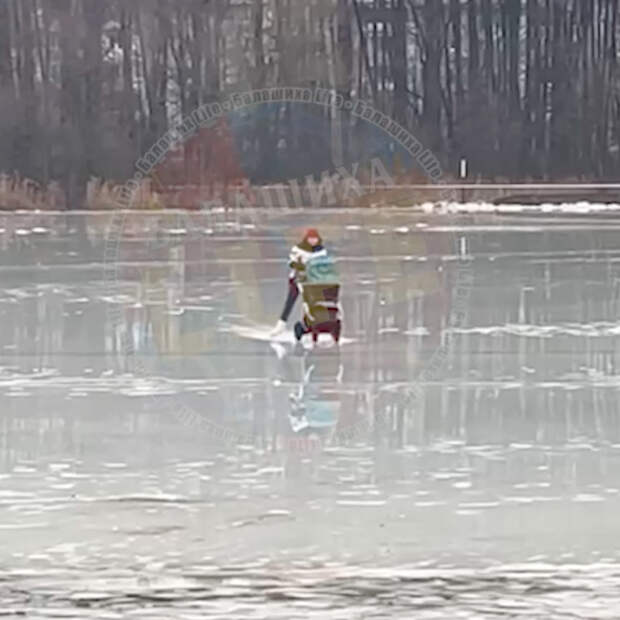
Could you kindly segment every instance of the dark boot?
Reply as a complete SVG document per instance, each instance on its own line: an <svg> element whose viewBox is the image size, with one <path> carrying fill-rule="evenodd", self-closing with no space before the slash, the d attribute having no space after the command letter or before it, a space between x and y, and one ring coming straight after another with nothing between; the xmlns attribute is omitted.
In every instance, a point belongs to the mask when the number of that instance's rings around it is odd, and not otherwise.
<svg viewBox="0 0 620 620"><path fill-rule="evenodd" d="M305 334L306 333L306 329L305 328L301 322L297 322L294 327L294 331L295 335L297 341L300 342L302 338Z"/></svg>

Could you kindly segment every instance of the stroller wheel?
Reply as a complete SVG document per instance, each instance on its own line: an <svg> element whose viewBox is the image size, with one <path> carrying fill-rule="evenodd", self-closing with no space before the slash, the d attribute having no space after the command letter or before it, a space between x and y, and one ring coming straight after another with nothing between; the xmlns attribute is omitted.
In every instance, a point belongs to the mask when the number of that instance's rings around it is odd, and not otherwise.
<svg viewBox="0 0 620 620"><path fill-rule="evenodd" d="M299 342L302 338L305 333L305 330L301 322L297 322L294 327L294 331L296 340Z"/></svg>

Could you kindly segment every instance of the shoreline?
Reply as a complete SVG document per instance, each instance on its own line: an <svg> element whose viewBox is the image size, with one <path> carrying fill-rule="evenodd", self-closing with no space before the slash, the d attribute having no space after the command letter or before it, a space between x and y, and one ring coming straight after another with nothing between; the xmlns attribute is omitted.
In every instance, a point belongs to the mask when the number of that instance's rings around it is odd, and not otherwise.
<svg viewBox="0 0 620 620"><path fill-rule="evenodd" d="M464 202L427 202L406 206L390 204L367 206L341 206L333 205L322 207L277 207L271 206L237 207L231 206L211 208L177 208L149 209L145 208L123 209L80 209L76 210L64 209L7 209L0 207L0 218L4 217L8 218L24 216L32 217L89 216L142 216L187 215L248 214L270 216L304 214L309 216L354 213L364 213L370 215L379 215L390 212L404 215L434 217L457 216L504 216L508 217L549 216L557 217L572 216L601 217L620 214L620 197L615 202L588 201L565 201L551 202L543 201L535 203L503 201L489 202L480 201Z"/></svg>
<svg viewBox="0 0 620 620"><path fill-rule="evenodd" d="M232 186L214 194L208 187L188 185L179 187L170 194L152 194L139 192L135 199L136 205L128 209L117 209L112 206L117 202L110 193L107 199L100 197L88 206L75 209L60 206L62 202L47 203L44 195L24 197L14 192L0 192L0 213L85 213L162 212L243 212L260 211L301 212L362 209L367 210L394 208L426 213L435 209L441 211L449 204L452 211L456 210L454 205L461 205L464 210L471 212L475 210L472 205L479 205L480 211L488 211L493 207L540 208L552 205L569 210L570 205L590 205L594 211L602 210L601 206L620 208L620 183L459 183L452 181L438 184L407 184L371 186L361 185L346 190L338 186L319 188L318 194L295 193L286 185L266 185L240 189Z"/></svg>

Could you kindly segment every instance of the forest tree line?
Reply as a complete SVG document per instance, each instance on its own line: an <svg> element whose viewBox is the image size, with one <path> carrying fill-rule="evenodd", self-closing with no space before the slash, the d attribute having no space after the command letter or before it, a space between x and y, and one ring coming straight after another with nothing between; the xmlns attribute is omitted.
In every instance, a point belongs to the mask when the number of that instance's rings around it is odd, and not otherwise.
<svg viewBox="0 0 620 620"><path fill-rule="evenodd" d="M122 181L131 175L136 161L167 130L196 107L240 91L279 86L327 87L351 99L364 99L406 127L436 154L447 174L456 174L461 157L467 158L472 178L485 180L566 179L615 180L620 169L620 92L617 83L618 0L0 0L0 171L33 179L44 186L55 180L66 190L70 206L82 202L87 182L92 177ZM324 170L326 159L334 164L333 137L303 147L288 134L297 131L294 112L285 108L247 120L241 143L247 176L256 183L277 181L278 171L268 165L274 151L284 148L284 160ZM355 127L335 123L326 109L323 113L330 131L353 132Z"/></svg>

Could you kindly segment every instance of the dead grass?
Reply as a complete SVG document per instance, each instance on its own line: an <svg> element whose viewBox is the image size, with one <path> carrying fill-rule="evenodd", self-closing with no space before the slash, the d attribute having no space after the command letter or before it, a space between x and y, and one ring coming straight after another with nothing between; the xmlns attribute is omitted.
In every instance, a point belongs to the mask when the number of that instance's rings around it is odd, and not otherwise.
<svg viewBox="0 0 620 620"><path fill-rule="evenodd" d="M58 182L50 182L47 186L43 186L35 181L16 174L11 175L0 173L0 211L31 210L49 211L67 209L66 196ZM378 187L361 195L353 193L348 200L342 201L346 206L367 207L384 205L405 207L426 202L433 202L438 199L437 188L420 174L399 174L394 180L394 187ZM179 208L196 209L212 195L222 195L225 203L226 188L217 190L210 186L180 186L160 187L155 180L144 179L132 198L130 206L131 210L162 210L168 208ZM83 208L89 210L113 210L119 208L122 185L96 178L92 178L87 185ZM478 194L473 183L468 193L468 200L482 199L489 194ZM580 183L580 179L565 179L563 183ZM245 194L252 194L252 190L245 186L240 190ZM411 189L410 185L417 185L415 191ZM502 179L496 179L494 183L501 183ZM455 178L448 181L459 183ZM429 190L424 189L424 185L429 185Z"/></svg>
<svg viewBox="0 0 620 620"><path fill-rule="evenodd" d="M31 179L24 178L19 175L0 174L0 210L10 211L21 210L63 210L67 208L67 203L65 195L58 182L50 182L46 187ZM92 210L112 210L118 208L122 186L109 181L93 178L87 184L84 204L82 208ZM139 210L148 209L165 209L165 203L161 194L153 191L151 181L147 179L141 183L133 198L131 208Z"/></svg>
<svg viewBox="0 0 620 620"><path fill-rule="evenodd" d="M109 210L119 208L121 190L123 186L99 179L93 177L87 185L85 204L85 209L98 210ZM161 194L153 190L151 179L145 179L141 183L138 189L132 198L131 209L142 210L153 210L164 209L166 205Z"/></svg>
<svg viewBox="0 0 620 620"><path fill-rule="evenodd" d="M64 195L58 183L52 182L44 188L37 182L27 178L23 178L16 174L12 175L0 174L0 210L46 210L63 209L65 204Z"/></svg>

